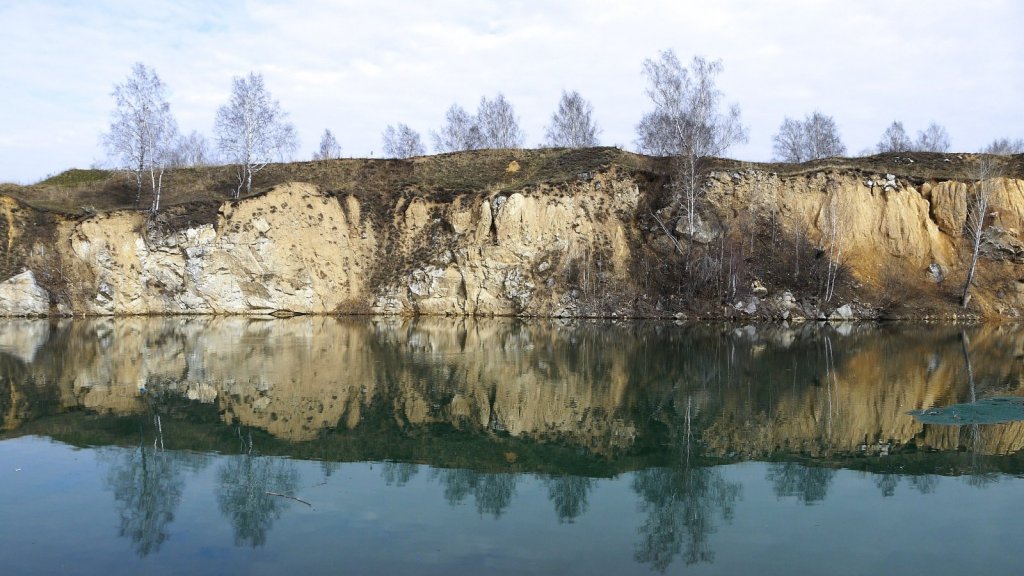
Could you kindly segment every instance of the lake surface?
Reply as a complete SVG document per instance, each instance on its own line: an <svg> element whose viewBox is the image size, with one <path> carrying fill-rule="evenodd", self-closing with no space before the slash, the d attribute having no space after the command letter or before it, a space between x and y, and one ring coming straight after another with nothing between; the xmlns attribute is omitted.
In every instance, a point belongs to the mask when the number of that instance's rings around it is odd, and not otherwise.
<svg viewBox="0 0 1024 576"><path fill-rule="evenodd" d="M1015 326L738 326L659 323L301 317L286 319L182 317L0 322L0 572L7 574L461 574L739 574L1019 574L1020 510L1024 497L1024 424L1012 411L1024 393L1024 330ZM999 423L975 423L971 407L999 406Z"/></svg>

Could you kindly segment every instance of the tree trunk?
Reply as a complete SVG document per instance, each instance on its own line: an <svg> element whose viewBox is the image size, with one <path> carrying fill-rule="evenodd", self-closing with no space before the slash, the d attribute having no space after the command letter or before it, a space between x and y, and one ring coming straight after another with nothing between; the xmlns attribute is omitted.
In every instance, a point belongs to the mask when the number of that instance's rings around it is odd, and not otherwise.
<svg viewBox="0 0 1024 576"><path fill-rule="evenodd" d="M964 287L960 303L962 308L966 308L970 299L970 290L979 256L980 248L980 240L976 240L973 248L972 257Z"/></svg>

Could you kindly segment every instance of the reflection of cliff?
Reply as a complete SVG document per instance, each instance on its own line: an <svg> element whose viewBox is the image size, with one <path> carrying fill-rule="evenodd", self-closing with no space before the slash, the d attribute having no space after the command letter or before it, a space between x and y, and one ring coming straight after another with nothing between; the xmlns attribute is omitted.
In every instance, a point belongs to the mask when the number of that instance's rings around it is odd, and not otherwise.
<svg viewBox="0 0 1024 576"><path fill-rule="evenodd" d="M960 328L863 327L851 330L817 326L742 328L613 323L529 323L513 320L415 320L314 317L268 320L239 317L176 317L25 323L0 325L0 426L10 431L25 421L63 410L82 407L119 416L150 410L166 393L217 405L225 422L260 428L284 440L311 440L327 430L390 426L403 430L443 423L467 431L567 442L600 453L680 441L682 427L711 454L749 456L783 453L822 455L872 452L910 443L943 450L966 447L989 454L1024 449L1024 423L976 428L925 426L906 414L911 409L963 402L969 397ZM1019 357L1024 347L1024 330L1001 325L966 329L978 396L1022 393Z"/></svg>
<svg viewBox="0 0 1024 576"><path fill-rule="evenodd" d="M752 402L742 380L725 394L720 415L703 435L711 450L721 453L734 452L757 457L773 453L802 453L814 456L857 452L884 453L896 446L909 444L939 450L954 450L965 447L987 453L1007 453L1024 448L1024 422L982 427L981 439L967 427L924 425L906 413L910 410L970 401L968 378L961 337L970 334L968 352L973 362L978 395L1022 394L1020 354L1024 346L1024 330L1002 326L986 326L961 330L954 328L933 328L925 332L883 331L845 337L826 330L806 344L802 360L794 353L791 366L765 372L757 389L758 402ZM801 374L800 362L806 365Z"/></svg>
<svg viewBox="0 0 1024 576"><path fill-rule="evenodd" d="M619 412L626 387L626 349L612 349L596 329L568 330L503 321L347 321L321 316L269 321L226 316L218 318L107 319L59 323L40 339L39 361L29 364L8 358L12 383L7 396L16 397L26 385L37 389L28 396L36 399L51 389L63 408L84 407L114 414L128 414L146 410L146 390L171 390L194 400L218 402L226 421L262 428L284 439L307 440L329 427L354 428L362 424L366 411L384 409L399 426L449 423L462 428L543 437L563 437L593 447L628 446L636 433ZM26 408L24 401L10 400L3 407L41 414L39 409Z"/></svg>

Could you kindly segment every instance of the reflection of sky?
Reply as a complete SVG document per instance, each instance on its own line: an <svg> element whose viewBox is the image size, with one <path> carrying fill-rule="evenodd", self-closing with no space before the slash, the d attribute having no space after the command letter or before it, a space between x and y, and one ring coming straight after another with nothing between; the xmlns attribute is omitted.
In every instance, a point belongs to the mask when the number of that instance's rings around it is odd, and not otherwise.
<svg viewBox="0 0 1024 576"><path fill-rule="evenodd" d="M544 479L530 475L517 477L511 501L499 517L479 511L471 496L449 506L436 471L420 465L400 483L386 481L386 465L379 463L343 463L326 476L320 462L289 461L298 471L298 495L313 506L282 500L281 515L271 524L262 547L235 546L234 529L217 508L218 473L228 457L211 456L209 465L182 468L185 488L160 551L140 560L129 539L117 537L119 521L112 495L104 484L110 459L91 449L75 449L40 438L28 437L0 442L0 542L0 564L6 574L67 573L70 566L92 573L286 574L351 573L421 574L496 573L624 574L649 572L648 567L634 563L638 527L644 522L631 474L593 481L586 511L571 523L559 522ZM1015 538L1005 536L1016 527L1021 481L1005 475L979 489L962 477L938 477L930 494L914 489L907 478L897 478L892 496L883 497L877 475L841 470L832 477L825 498L810 505L793 496L779 497L768 477L769 464L747 463L717 468L726 481L743 485L732 521L718 521L707 538L715 563L684 567L677 557L667 572L788 574L799 573L861 574L905 573L914 574L1015 573Z"/></svg>

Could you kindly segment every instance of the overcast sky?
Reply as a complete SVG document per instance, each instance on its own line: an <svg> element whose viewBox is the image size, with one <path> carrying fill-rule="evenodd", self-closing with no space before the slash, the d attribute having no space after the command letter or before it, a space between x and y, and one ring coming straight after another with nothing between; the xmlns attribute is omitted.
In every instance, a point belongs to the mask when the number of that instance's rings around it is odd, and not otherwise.
<svg viewBox="0 0 1024 576"><path fill-rule="evenodd" d="M98 137L109 127L113 84L123 82L137 60L156 70L169 89L169 100L182 132L197 130L211 137L216 109L228 99L232 77L258 71L297 129L301 144L295 159L310 159L325 127L335 133L345 156L380 156L382 131L390 123L404 122L420 132L427 146L452 102L474 111L481 97L503 93L516 109L529 146L539 145L562 90L577 90L593 104L603 144L635 149L635 124L649 108L641 62L671 47L685 64L696 54L724 61L719 83L727 102L740 104L750 143L732 149L729 156L749 160L770 160L772 136L785 116L800 117L816 109L834 117L851 154L873 146L891 121L900 119L912 137L934 120L946 127L956 151L976 151L997 137L1024 137L1024 2L1014 0L936 1L622 1L312 1L28 1L0 0L0 181L29 183L71 167L85 167L105 161Z"/></svg>

